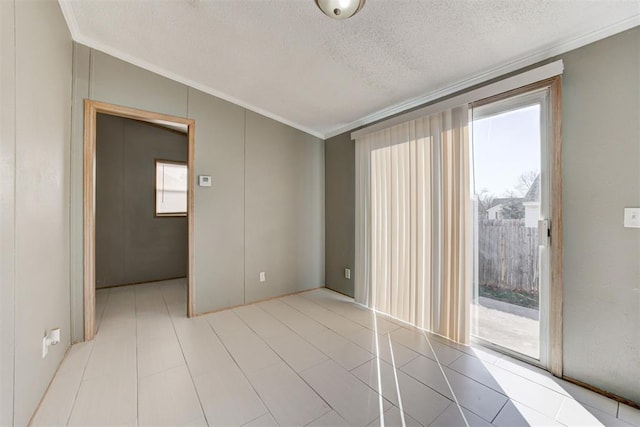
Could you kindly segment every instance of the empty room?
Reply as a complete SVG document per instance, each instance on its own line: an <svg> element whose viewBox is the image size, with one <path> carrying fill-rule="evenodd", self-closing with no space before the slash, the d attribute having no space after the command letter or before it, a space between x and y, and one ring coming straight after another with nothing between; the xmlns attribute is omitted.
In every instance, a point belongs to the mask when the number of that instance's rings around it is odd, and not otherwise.
<svg viewBox="0 0 640 427"><path fill-rule="evenodd" d="M636 0L233 0L0 0L1 85L0 90L0 426L640 426L640 3Z"/></svg>

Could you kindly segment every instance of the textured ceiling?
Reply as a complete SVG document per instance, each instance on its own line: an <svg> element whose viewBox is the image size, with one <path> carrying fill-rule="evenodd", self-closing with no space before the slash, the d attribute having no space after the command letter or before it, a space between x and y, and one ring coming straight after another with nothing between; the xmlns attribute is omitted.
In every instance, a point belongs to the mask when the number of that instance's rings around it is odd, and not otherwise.
<svg viewBox="0 0 640 427"><path fill-rule="evenodd" d="M336 21L324 16L311 0L162 0L144 1L122 0L59 0L75 40L79 42L226 99L319 136L325 137L475 83L640 24L640 1L597 0L369 0L361 12L350 20Z"/></svg>

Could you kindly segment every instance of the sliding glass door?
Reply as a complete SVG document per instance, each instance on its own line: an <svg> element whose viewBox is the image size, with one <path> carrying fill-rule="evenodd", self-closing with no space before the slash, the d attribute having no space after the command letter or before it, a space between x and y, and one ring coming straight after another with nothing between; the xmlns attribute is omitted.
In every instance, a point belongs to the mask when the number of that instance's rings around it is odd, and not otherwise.
<svg viewBox="0 0 640 427"><path fill-rule="evenodd" d="M549 88L537 90L474 105L471 111L471 188L473 204L473 285L471 310L472 336L482 343L544 366L548 364L549 296L549 263L550 167L548 147L551 134L549 115Z"/></svg>

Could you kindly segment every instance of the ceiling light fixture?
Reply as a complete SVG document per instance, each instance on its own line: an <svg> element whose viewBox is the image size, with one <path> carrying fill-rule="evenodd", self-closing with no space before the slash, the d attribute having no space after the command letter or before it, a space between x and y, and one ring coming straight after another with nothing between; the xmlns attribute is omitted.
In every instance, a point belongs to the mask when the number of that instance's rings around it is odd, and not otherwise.
<svg viewBox="0 0 640 427"><path fill-rule="evenodd" d="M363 8L366 0L314 0L319 9L326 15L335 19L347 19L354 15Z"/></svg>

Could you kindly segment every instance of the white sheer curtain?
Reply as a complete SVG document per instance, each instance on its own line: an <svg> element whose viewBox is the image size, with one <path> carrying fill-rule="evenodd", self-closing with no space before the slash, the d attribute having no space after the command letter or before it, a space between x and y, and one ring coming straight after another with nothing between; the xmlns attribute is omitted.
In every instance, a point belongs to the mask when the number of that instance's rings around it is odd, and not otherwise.
<svg viewBox="0 0 640 427"><path fill-rule="evenodd" d="M356 140L356 239L355 300L377 310L462 343L467 343L469 338L469 304L471 269L471 224L470 211L468 137L468 113L466 105L365 135Z"/></svg>

